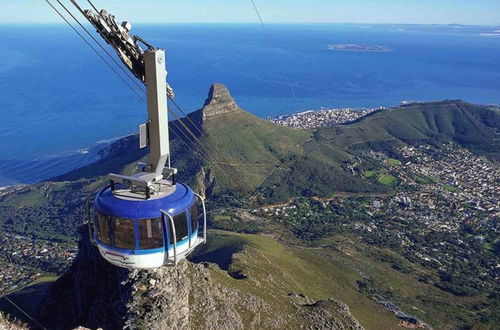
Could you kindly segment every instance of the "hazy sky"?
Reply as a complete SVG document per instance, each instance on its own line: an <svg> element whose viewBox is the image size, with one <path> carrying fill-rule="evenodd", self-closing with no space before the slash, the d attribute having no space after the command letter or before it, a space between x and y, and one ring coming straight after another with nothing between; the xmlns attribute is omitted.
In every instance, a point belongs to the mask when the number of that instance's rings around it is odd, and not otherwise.
<svg viewBox="0 0 500 330"><path fill-rule="evenodd" d="M500 0L255 0L266 23L298 23L303 22L326 23L431 23L446 24L451 23L489 25L500 25ZM257 18L250 0L95 0L94 4L99 8L106 8L121 20L125 19L136 22L256 22ZM60 22L59 18L53 13L44 0L0 0L0 23L47 23ZM89 6L86 0L78 0L85 7ZM69 5L69 0L59 0ZM49 0L55 4L57 0Z"/></svg>

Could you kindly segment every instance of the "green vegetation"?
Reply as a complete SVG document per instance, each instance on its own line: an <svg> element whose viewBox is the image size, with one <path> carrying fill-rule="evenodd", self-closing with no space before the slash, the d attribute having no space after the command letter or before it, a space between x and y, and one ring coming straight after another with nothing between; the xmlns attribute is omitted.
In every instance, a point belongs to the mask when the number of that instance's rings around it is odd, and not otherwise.
<svg viewBox="0 0 500 330"><path fill-rule="evenodd" d="M440 181L435 178L424 176L414 174L410 176L416 183L424 185L427 184L434 184Z"/></svg>
<svg viewBox="0 0 500 330"><path fill-rule="evenodd" d="M39 239L55 240L63 242L74 242L77 235L77 227L84 222L86 210L86 200L93 195L95 191L90 189L93 185L88 185L83 181L61 183L43 183L25 188L15 194L9 195L0 202L0 231L30 236Z"/></svg>
<svg viewBox="0 0 500 330"><path fill-rule="evenodd" d="M220 268L212 268L211 272L215 279L227 286L258 296L274 307L290 312L286 298L289 293L302 293L314 300L322 300L334 297L346 303L355 317L368 329L397 329L399 321L395 316L381 305L376 303L371 297L377 294L394 303L405 312L418 317L434 327L456 329L470 323L474 316L467 311L474 305L483 305L484 299L480 297L463 299L434 286L423 279L436 276L417 263L411 262L392 250L379 248L359 241L356 236L345 233L330 235L322 244L329 242L330 248L320 247L309 248L300 246L288 247L268 237L219 231L209 231L209 243L197 252L192 258L196 262L210 261L218 263Z"/></svg>
<svg viewBox="0 0 500 330"><path fill-rule="evenodd" d="M490 271L495 264L494 251L499 250L491 243L484 245L476 236L481 235L486 243L498 241L494 232L486 228L470 226L464 227L459 233L430 231L423 233L421 224L395 217L387 198L376 214L367 214L375 198L363 197L346 199L339 197L326 203L316 200L298 200L289 208L278 214L275 212L269 213L272 219L283 226L283 229L275 229L285 237L284 241L292 243L294 247L303 246L339 252L351 258L351 264L369 276L359 281L359 290L369 296L379 295L393 302L405 311L439 328L452 324L451 328L456 328L487 324L499 317L495 307L499 301L497 297L491 293L495 286L495 275ZM401 233L408 237L412 247L407 247L401 239ZM396 272L393 279L389 280L387 267ZM420 256L430 249L434 250L430 258ZM464 242L458 246L457 241ZM478 279L478 273L483 274ZM373 267L378 269L369 271Z"/></svg>
<svg viewBox="0 0 500 330"><path fill-rule="evenodd" d="M353 124L330 128L321 129L318 134L327 139L340 150L361 148L379 150L386 148L391 149L391 144L402 142L415 145L425 143L436 145L453 141L476 152L494 157L498 157L497 153L500 148L500 141L496 137L500 130L500 113L498 109L477 106L461 101L447 101L441 102L418 104L376 112L365 117Z"/></svg>
<svg viewBox="0 0 500 330"><path fill-rule="evenodd" d="M364 177L370 179L374 182L380 183L381 185L390 186L396 184L397 180L395 176L389 173L388 173L386 169L382 169L378 170L372 170L364 171L363 174Z"/></svg>
<svg viewBox="0 0 500 330"><path fill-rule="evenodd" d="M389 174L385 174L381 176L380 176L378 180L381 184L387 185L391 185L395 184L397 180L396 179L393 175Z"/></svg>
<svg viewBox="0 0 500 330"><path fill-rule="evenodd" d="M185 121L193 131L204 130L199 139L209 145L210 153L218 155L220 164L207 164L200 155L192 152L193 146L189 146L176 137L189 134L180 130L178 122L172 124L173 163L181 169L179 179L193 186L206 190L211 196L235 194L239 189L247 192L257 189L262 203L282 202L298 196L315 196L326 197L338 192L365 193L370 192L385 193L391 191L395 182L388 176L376 175L368 171L364 171L364 178L353 175L347 167L360 151L369 149L388 152L388 164L398 167L401 163L393 153L394 147L402 143L416 144L427 143L436 145L452 141L495 158L495 152L500 149L500 141L494 137L500 130L500 110L476 106L460 101L445 102L420 104L378 111L351 124L319 129L314 132L281 127L256 117L240 109L215 118L203 119L202 110L192 113L189 117L199 128L194 128L190 122ZM110 172L132 171L130 164L144 157L144 151L137 148L137 136L132 136L116 142L112 152L99 162L56 179L73 180L98 177ZM232 172L228 176L225 171Z"/></svg>
<svg viewBox="0 0 500 330"><path fill-rule="evenodd" d="M250 233L254 234L262 232L265 229L266 225L261 219L255 218L249 218L239 215L235 212L223 210L223 214L218 214L214 215L209 218L209 223L212 228L220 229L230 231L244 233Z"/></svg>
<svg viewBox="0 0 500 330"><path fill-rule="evenodd" d="M371 178L374 177L377 173L376 171L366 171L362 174L367 178Z"/></svg>
<svg viewBox="0 0 500 330"><path fill-rule="evenodd" d="M239 110L214 119L208 119L203 124L206 135L202 140L214 146L224 157L225 166L229 166L244 179L241 183L244 187L253 190L264 182L269 173L276 171L281 171L286 164L301 156L304 152L304 142L312 137L310 132L281 127L254 116L244 111ZM220 175L216 172L218 184L221 190L236 185L226 177Z"/></svg>
<svg viewBox="0 0 500 330"><path fill-rule="evenodd" d="M402 162L401 164L401 161L393 158L389 158L388 160L388 164L395 166L401 166Z"/></svg>
<svg viewBox="0 0 500 330"><path fill-rule="evenodd" d="M210 237L211 242L218 246L237 245L239 253L233 254L229 265L216 269L212 269L212 274L217 280L230 287L258 296L274 307L288 313L292 312L287 296L291 293L304 294L314 300L321 300L334 297L348 304L351 312L364 326L370 329L397 329L398 320L393 314L358 290L356 281L362 279L358 271L348 257L322 249L292 248L287 247L268 237L262 236L216 231L212 231ZM206 249L214 251L214 247L208 245ZM195 257L205 253L202 249ZM203 261L202 257L197 261Z"/></svg>
<svg viewBox="0 0 500 330"><path fill-rule="evenodd" d="M443 187L446 190L452 192L457 192L459 189L456 187L452 185L448 184L444 184Z"/></svg>

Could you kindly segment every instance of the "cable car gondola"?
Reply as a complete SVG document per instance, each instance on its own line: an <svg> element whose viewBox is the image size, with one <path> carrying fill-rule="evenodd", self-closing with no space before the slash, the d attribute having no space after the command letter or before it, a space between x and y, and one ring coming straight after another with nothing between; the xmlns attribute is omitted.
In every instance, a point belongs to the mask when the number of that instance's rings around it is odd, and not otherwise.
<svg viewBox="0 0 500 330"><path fill-rule="evenodd" d="M90 22L105 41L114 48L122 61L135 77L145 84L147 95L148 121L140 127L140 146L149 148L147 162L138 164L139 171L131 175L109 174L109 186L98 192L93 203L93 210L89 214L89 231L91 242L97 246L102 256L109 262L119 267L139 269L145 269L177 264L196 248L200 244L206 242L206 212L204 199L185 184L176 182L177 169L170 167L170 157L167 97L172 99L175 95L166 81L165 50L155 48L141 38L129 34L131 26L128 22L118 23L114 16L104 10L83 10L74 0L70 0ZM146 50L142 49L141 45L147 46ZM202 227L199 219L203 220Z"/></svg>
<svg viewBox="0 0 500 330"><path fill-rule="evenodd" d="M108 261L117 266L129 268L152 268L176 264L178 260L182 259L197 246L205 241L206 212L203 198L192 191L187 185L180 183L173 184L162 185L159 191L148 199L138 199L135 192L131 192L129 187L121 185L113 188L109 186L99 192L94 200L95 215L91 233L92 239L96 244L102 256ZM199 210L196 199L201 202L203 217L203 235L201 235L200 225L198 220Z"/></svg>

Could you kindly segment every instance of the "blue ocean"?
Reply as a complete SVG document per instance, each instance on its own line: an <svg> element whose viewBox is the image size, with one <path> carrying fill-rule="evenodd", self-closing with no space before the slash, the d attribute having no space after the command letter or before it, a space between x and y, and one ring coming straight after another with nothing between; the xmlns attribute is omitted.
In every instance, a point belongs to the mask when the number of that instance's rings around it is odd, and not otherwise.
<svg viewBox="0 0 500 330"><path fill-rule="evenodd" d="M194 111L202 106L212 83L219 82L227 85L241 107L261 117L265 117L313 109L340 107L372 107L397 105L403 100L429 100L460 99L481 104L500 103L500 28L453 25L443 26L393 25L268 25L269 39L260 25L247 24L178 24L174 25L135 25L132 31L156 46L167 49L168 79L176 94L176 100L186 111ZM146 120L146 108L114 74L66 25L0 26L0 186L23 182L28 183L52 177L97 159L96 150L117 138L137 131L137 126ZM388 51L353 51L328 49L332 45L356 44L364 47L379 46ZM289 84L279 62L285 70Z"/></svg>

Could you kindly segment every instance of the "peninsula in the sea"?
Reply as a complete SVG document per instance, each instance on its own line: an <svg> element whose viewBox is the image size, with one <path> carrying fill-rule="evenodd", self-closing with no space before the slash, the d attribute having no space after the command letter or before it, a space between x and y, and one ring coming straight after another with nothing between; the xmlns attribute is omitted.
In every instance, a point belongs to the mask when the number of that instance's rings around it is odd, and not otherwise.
<svg viewBox="0 0 500 330"><path fill-rule="evenodd" d="M385 46L373 45L350 44L334 44L328 46L328 49L338 51L343 51L364 52L389 52L393 50Z"/></svg>

